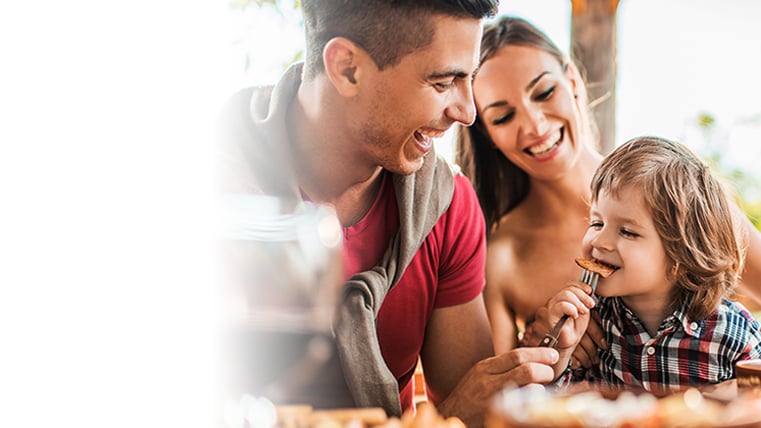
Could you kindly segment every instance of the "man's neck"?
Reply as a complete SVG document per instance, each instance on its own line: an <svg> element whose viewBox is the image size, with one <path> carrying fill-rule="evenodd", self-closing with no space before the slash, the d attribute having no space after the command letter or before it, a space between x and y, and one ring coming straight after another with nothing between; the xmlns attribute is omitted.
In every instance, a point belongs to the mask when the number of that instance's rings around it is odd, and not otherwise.
<svg viewBox="0 0 761 428"><path fill-rule="evenodd" d="M299 188L313 201L333 205L337 211L339 219L344 226L349 226L360 220L372 205L379 190L382 176L382 168L363 159L358 149L362 143L349 134L346 118L352 113L345 110L344 100L334 92L327 82L322 81L323 77L319 76L308 82L302 82L295 101L290 107L288 113L288 126L289 138L297 156Z"/></svg>

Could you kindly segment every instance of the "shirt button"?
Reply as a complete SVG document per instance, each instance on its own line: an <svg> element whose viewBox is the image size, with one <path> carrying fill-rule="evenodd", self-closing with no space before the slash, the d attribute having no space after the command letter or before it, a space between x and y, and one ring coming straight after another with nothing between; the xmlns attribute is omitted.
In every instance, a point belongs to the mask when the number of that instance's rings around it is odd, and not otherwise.
<svg viewBox="0 0 761 428"><path fill-rule="evenodd" d="M698 328L698 326L697 322L692 322L690 325L690 329L693 331L697 330Z"/></svg>
<svg viewBox="0 0 761 428"><path fill-rule="evenodd" d="M655 352L655 349L652 347L648 347L646 351L648 355L652 356Z"/></svg>

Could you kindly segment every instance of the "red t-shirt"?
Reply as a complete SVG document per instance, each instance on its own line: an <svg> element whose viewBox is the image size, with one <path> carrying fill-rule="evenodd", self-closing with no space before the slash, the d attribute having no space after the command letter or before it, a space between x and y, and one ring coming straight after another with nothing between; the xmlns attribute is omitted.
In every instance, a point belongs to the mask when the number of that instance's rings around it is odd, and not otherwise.
<svg viewBox="0 0 761 428"><path fill-rule="evenodd" d="M481 294L485 283L485 222L474 191L469 181L461 174L456 174L452 201L448 209L438 220L398 282L385 298L377 320L377 329L381 351L388 366L399 382L402 405L404 409L411 407L413 396L411 379L422 347L426 326L433 309L466 303ZM397 204L390 173L385 172L378 196L370 210L357 224L344 229L343 256L346 281L354 274L374 267L382 257L399 225Z"/></svg>

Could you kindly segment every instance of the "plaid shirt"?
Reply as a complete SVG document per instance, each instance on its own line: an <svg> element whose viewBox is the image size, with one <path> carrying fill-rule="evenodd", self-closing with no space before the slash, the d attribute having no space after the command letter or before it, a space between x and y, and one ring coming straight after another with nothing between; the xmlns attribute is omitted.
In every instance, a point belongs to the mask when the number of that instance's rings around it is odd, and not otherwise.
<svg viewBox="0 0 761 428"><path fill-rule="evenodd" d="M761 358L761 326L741 304L723 299L717 311L703 320L689 320L685 314L685 306L662 321L655 336L651 337L640 320L618 297L601 298L593 314L605 333L608 349L599 349L600 365L592 370L576 370L558 380L561 385L570 381L588 380L616 387L627 386L658 392L683 390L688 387L718 383L735 378L734 363L740 360Z"/></svg>

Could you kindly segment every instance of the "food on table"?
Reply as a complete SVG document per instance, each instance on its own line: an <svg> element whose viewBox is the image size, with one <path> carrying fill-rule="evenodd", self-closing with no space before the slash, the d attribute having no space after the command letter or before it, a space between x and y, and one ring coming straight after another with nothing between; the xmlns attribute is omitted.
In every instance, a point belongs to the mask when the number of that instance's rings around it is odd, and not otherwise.
<svg viewBox="0 0 761 428"><path fill-rule="evenodd" d="M749 360L745 360L736 362L735 366L738 388L743 389L761 389L761 359L753 359Z"/></svg>
<svg viewBox="0 0 761 428"><path fill-rule="evenodd" d="M444 418L438 413L435 406L424 403L419 405L415 414L410 410L406 411L400 418L388 418L384 410L379 408L343 409L316 410L309 406L277 406L277 421L273 428L465 428L463 422L456 417Z"/></svg>
<svg viewBox="0 0 761 428"><path fill-rule="evenodd" d="M761 426L761 393L751 394L741 394L727 402L706 398L698 389L689 389L683 392L671 394L659 398L648 392L587 390L573 394L549 392L539 385L530 385L525 387L507 389L497 395L486 420L486 428L527 428L564 427L585 428L603 427L620 428L638 427L647 428L712 427L728 428L732 427Z"/></svg>

